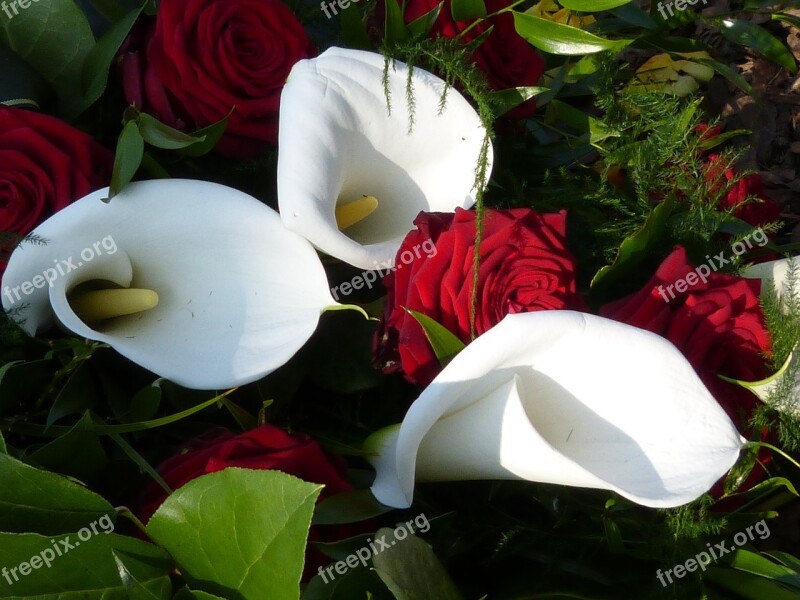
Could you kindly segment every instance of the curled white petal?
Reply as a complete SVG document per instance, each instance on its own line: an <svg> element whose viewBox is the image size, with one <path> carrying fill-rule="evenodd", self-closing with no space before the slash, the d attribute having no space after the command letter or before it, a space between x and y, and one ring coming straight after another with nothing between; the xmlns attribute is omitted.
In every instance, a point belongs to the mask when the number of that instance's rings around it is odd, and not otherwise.
<svg viewBox="0 0 800 600"><path fill-rule="evenodd" d="M378 474L372 489L378 500L389 506L408 507L412 501L415 481L490 479L517 479L611 490L641 505L669 508L690 502L705 493L735 462L745 440L672 343L652 333L592 315L567 311L541 311L510 316L466 347L414 402L401 425L377 432L365 445Z"/></svg>
<svg viewBox="0 0 800 600"><path fill-rule="evenodd" d="M278 192L281 216L286 226L305 237L323 252L363 269L379 269L391 264L404 236L413 228L412 221L420 211L451 211L458 207L468 208L475 202L475 174L486 132L476 112L457 91L449 88L443 110L440 105L445 82L420 68L412 69L414 127L409 133L410 111L407 99L408 66L398 61L389 67L387 86L390 93L391 110L389 114L384 86L384 56L368 52L333 47L314 59L300 61L294 66L281 96L278 173ZM378 198L378 210L342 233L336 225L335 208L338 203L347 203L367 195ZM490 169L492 156L490 146L488 156Z"/></svg>
<svg viewBox="0 0 800 600"><path fill-rule="evenodd" d="M48 242L43 245L23 244L13 253L3 279L3 305L31 336L59 322L76 335L107 343L135 363L188 388L223 389L256 380L286 362L311 336L324 307L333 303L323 268L311 244L285 228L276 212L246 194L224 186L201 181L161 180L133 183L106 204L107 189L97 191L65 208L37 228L34 233ZM95 327L83 322L71 308L67 295L78 285L89 280L105 280L120 286L152 289L160 295L157 308L112 320ZM46 271L51 284L20 294L23 285Z"/></svg>

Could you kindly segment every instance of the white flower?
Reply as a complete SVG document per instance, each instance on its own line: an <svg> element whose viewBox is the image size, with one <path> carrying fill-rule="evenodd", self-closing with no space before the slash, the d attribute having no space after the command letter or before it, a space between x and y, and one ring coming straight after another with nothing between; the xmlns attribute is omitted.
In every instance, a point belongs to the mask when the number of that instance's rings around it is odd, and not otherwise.
<svg viewBox="0 0 800 600"><path fill-rule="evenodd" d="M388 110L384 86L384 56L370 52L331 48L315 59L300 61L294 66L281 96L278 171L278 193L281 217L288 228L299 233L324 252L360 268L378 269L392 264L403 237L413 228L412 221L420 211L452 211L457 207L469 208L475 201L474 183L485 131L475 110L455 89L448 90L444 109L439 108L445 85L441 79L421 69L413 68L413 129L409 132L410 117L407 96L408 67L400 61L389 67L387 86L390 93L391 115ZM363 219L347 218L353 225L340 232L346 223L337 224L336 209L367 196L377 200L377 209ZM356 211L366 215L376 202L369 200ZM491 166L491 145L487 157Z"/></svg>
<svg viewBox="0 0 800 600"><path fill-rule="evenodd" d="M208 182L183 180L163 180L132 183L106 204L107 188L74 202L39 226L34 233L48 242L43 245L23 244L13 253L2 281L3 305L30 335L35 335L58 323L76 335L107 343L130 360L181 385L198 389L221 389L254 381L285 363L314 332L322 309L333 303L321 263L313 247L301 237L285 229L277 213L250 196L236 190ZM117 291L86 292L89 287L138 289Z"/></svg>
<svg viewBox="0 0 800 600"><path fill-rule="evenodd" d="M408 507L412 502L415 481L441 481L486 479L516 479L611 490L641 505L670 508L693 500L705 493L736 462L740 447L746 442L679 351L668 341L652 333L593 315L566 311L541 311L510 316L466 347L414 402L401 425L376 432L364 445L378 474L372 488L377 499L390 507Z"/></svg>

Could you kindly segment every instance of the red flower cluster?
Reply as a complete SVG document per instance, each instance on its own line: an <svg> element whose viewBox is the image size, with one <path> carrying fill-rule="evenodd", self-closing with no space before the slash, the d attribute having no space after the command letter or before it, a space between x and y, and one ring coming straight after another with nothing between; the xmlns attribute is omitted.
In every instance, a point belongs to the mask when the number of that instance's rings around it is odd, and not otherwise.
<svg viewBox="0 0 800 600"><path fill-rule="evenodd" d="M121 52L124 90L127 101L169 125L183 130L216 122L231 114L225 134L215 149L221 154L242 158L255 155L277 140L278 114L281 90L294 63L315 53L307 35L300 22L281 0L162 0L156 19L128 39Z"/></svg>

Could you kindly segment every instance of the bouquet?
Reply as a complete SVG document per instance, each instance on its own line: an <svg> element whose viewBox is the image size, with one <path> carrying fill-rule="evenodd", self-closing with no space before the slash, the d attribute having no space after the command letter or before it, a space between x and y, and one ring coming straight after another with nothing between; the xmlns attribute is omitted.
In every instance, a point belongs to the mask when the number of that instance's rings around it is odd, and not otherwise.
<svg viewBox="0 0 800 600"><path fill-rule="evenodd" d="M238 600L623 598L782 599L800 595L798 495L800 440L800 265L795 238L797 63L798 3L605 0L322 0L16 0L0 4L0 476L0 598Z"/></svg>

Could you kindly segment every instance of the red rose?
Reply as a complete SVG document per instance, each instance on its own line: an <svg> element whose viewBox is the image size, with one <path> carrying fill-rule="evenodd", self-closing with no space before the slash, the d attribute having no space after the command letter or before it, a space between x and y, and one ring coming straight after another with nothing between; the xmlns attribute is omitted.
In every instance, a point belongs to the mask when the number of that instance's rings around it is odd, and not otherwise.
<svg viewBox="0 0 800 600"><path fill-rule="evenodd" d="M17 108L11 108L0 104L0 232L25 235L55 212L91 192L108 185L113 165L113 155L90 136L51 116ZM5 250L10 250L9 244L5 244Z"/></svg>
<svg viewBox="0 0 800 600"><path fill-rule="evenodd" d="M418 311L436 320L466 343L471 340L470 315L474 270L475 212L457 208L455 213L420 213L414 222L417 228L407 235L397 254L396 270L383 279L388 291L384 318L378 336L377 354L386 371L397 370L400 366L408 379L423 385L429 383L441 369L422 327L405 309ZM505 315L540 310L567 309L583 310L584 304L576 292L573 258L566 249L566 212L540 215L529 209L487 210L484 217L478 285L479 294L475 319L475 334L480 335L501 321Z"/></svg>
<svg viewBox="0 0 800 600"><path fill-rule="evenodd" d="M276 427L267 424L238 435L223 429L217 429L186 443L178 453L161 464L157 470L164 480L173 489L177 489L199 476L220 471L232 467L281 471L312 483L325 484L319 499L352 490L352 486L343 478L341 466L334 463L333 458L326 454L317 443L304 434L289 434ZM151 480L142 492L137 513L143 522L147 522L167 497L163 490ZM318 568L330 562L322 554L310 547L304 572L304 579L310 578ZM322 541L320 527L311 527L309 540ZM346 533L336 538L347 537Z"/></svg>
<svg viewBox="0 0 800 600"><path fill-rule="evenodd" d="M298 61L313 55L314 50L300 22L280 0L161 0L155 24L148 24L128 41L121 54L125 95L129 102L175 128L200 127L219 121L233 110L224 136L216 148L222 154L237 157L250 157L266 149L267 145L277 140L278 116L280 93L292 66Z"/></svg>
<svg viewBox="0 0 800 600"><path fill-rule="evenodd" d="M478 67L485 73L492 88L497 90L523 86L535 86L539 81L544 71L545 61L515 29L513 15L508 12L489 19L471 29L461 38L465 44L475 39L493 26L493 31L485 41L476 49L473 58ZM450 0L445 0L430 35L454 38L467 28L473 21L455 21L452 17ZM405 21L409 23L439 6L439 0L409 0L406 4ZM535 99L531 99L505 115L512 118L524 118L534 113L536 109ZM511 0L486 0L486 7L489 15L512 4Z"/></svg>
<svg viewBox="0 0 800 600"><path fill-rule="evenodd" d="M712 272L701 277L696 269L688 263L685 250L679 247L665 259L649 282L638 292L600 308L600 315L654 332L668 339L685 355L705 384L733 420L743 427L757 402L755 395L743 388L720 379L719 374L740 380L753 381L767 376L766 359L771 350L771 343L759 303L760 281Z"/></svg>
<svg viewBox="0 0 800 600"><path fill-rule="evenodd" d="M729 188L718 207L721 210L732 210L734 216L755 227L764 225L779 220L780 216L780 205L772 199L767 198L762 179L756 172L738 180L733 186ZM706 180L711 183L718 182L716 186L717 190L724 184L720 181L722 174L727 183L731 181L737 176L736 170L731 167L724 170L724 174L719 173L722 167L720 155L713 154L708 157L706 169Z"/></svg>

